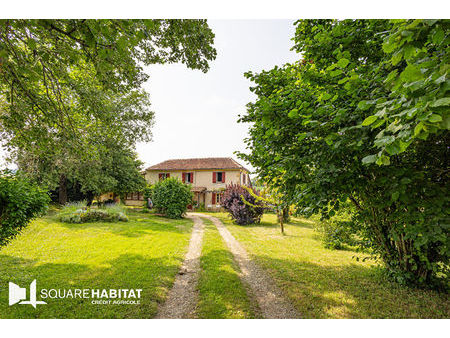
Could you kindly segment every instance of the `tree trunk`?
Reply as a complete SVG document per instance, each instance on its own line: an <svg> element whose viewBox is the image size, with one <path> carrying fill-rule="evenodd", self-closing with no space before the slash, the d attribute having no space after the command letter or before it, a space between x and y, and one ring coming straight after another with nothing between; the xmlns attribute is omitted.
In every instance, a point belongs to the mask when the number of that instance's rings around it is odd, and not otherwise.
<svg viewBox="0 0 450 338"><path fill-rule="evenodd" d="M61 174L60 176L59 187L59 194L58 196L59 204L64 205L67 203L67 180L65 174Z"/></svg>
<svg viewBox="0 0 450 338"><path fill-rule="evenodd" d="M284 209L283 207L282 214L283 222L289 222L290 218L289 211L289 207L285 207Z"/></svg>
<svg viewBox="0 0 450 338"><path fill-rule="evenodd" d="M281 232L283 235L284 233L284 228L283 215L283 211L278 210L277 212L277 216L280 224Z"/></svg>
<svg viewBox="0 0 450 338"><path fill-rule="evenodd" d="M89 208L92 204L94 198L94 194L93 193L89 191L89 193L88 191L86 195L87 199L87 205Z"/></svg>

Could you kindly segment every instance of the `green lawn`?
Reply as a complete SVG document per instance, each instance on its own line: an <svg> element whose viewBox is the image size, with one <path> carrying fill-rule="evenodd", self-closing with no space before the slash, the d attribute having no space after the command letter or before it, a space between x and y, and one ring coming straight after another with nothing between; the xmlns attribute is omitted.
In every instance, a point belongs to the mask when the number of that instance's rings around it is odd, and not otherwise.
<svg viewBox="0 0 450 338"><path fill-rule="evenodd" d="M319 235L313 228L313 222L305 219L295 219L286 226L286 236L281 235L274 215L264 215L261 225L242 226L234 225L225 213L210 214L221 219L230 231L241 243L258 263L267 270L304 318L450 318L450 301L448 295L430 291L420 290L403 287L385 280L373 261L357 262L352 256L363 256L352 251L324 249Z"/></svg>
<svg viewBox="0 0 450 338"><path fill-rule="evenodd" d="M34 221L12 242L0 251L0 318L152 318L156 313L158 303L163 301L184 258L191 233L192 221L188 219L174 221L159 217L129 210L130 222L108 223L65 224L49 216ZM28 305L18 305L8 306L8 282L10 281L27 288L33 279L37 279L37 289L67 289L85 288L102 289L143 289L140 305L93 305L90 299L47 299L47 305L38 305L36 309Z"/></svg>
<svg viewBox="0 0 450 338"><path fill-rule="evenodd" d="M57 221L53 215L32 222L21 235L0 251L0 318L151 318L155 316L158 303L163 302L186 253L193 223L190 219L172 220L129 209L130 222L106 223L66 224ZM273 215L264 215L261 225L245 226L234 225L225 213L212 214L221 219L254 259L269 273L304 318L450 318L450 303L448 295L403 287L385 280L373 261L359 262L352 257L359 255L351 250L325 250L311 220L295 219L286 226L286 235L281 235ZM258 311L239 278L239 270L216 228L209 220L204 220L206 227L203 242L199 286L199 299L196 316L200 318L250 318L259 317ZM8 281L27 288L32 279L37 279L38 294L40 289L143 289L140 305L93 305L90 299L47 299L47 305L38 305L36 309L28 305L8 305Z"/></svg>
<svg viewBox="0 0 450 338"><path fill-rule="evenodd" d="M238 273L239 269L233 260L233 257L224 243L218 231L209 219L202 218L206 226L204 236L204 241L201 260L201 273L198 286L199 292L199 302L196 313L198 318L255 318L255 314L253 310L256 307L251 302L242 283L239 278Z"/></svg>

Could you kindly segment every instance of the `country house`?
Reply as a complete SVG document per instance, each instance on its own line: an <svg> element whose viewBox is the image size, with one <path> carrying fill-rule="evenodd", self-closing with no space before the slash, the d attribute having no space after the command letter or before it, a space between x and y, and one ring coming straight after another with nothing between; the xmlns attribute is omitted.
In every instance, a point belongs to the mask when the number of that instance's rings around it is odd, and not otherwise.
<svg viewBox="0 0 450 338"><path fill-rule="evenodd" d="M175 177L179 179L183 182L190 185L194 195L194 206L198 206L202 205L208 209L219 209L223 192L227 184L236 183L243 185L250 185L249 171L233 159L228 157L223 158L206 158L176 159L168 160L149 167L145 170L144 177L149 184L153 184L169 177ZM143 200L142 194L135 193L128 194L125 203L131 205L142 204Z"/></svg>

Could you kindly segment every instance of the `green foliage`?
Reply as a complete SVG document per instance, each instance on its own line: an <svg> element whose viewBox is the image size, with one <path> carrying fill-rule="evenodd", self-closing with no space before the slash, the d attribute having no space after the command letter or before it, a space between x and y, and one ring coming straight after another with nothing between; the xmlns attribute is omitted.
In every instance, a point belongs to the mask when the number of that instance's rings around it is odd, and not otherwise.
<svg viewBox="0 0 450 338"><path fill-rule="evenodd" d="M329 221L325 221L320 225L320 230L323 234L324 247L330 249L343 249L347 243L351 242L351 235L347 228L344 227L341 223L337 222Z"/></svg>
<svg viewBox="0 0 450 338"><path fill-rule="evenodd" d="M77 223L100 222L115 222L120 221L127 222L128 218L126 215L126 211L124 207L120 205L115 204L109 205L105 205L104 207L95 209L87 207L86 201L70 203L64 206L60 213L58 214L58 218L61 222L70 223Z"/></svg>
<svg viewBox="0 0 450 338"><path fill-rule="evenodd" d="M214 35L204 20L10 20L0 20L0 142L5 144L13 160L34 179L53 190L66 181L81 185L82 192L91 195L111 191L121 195L127 192L139 190L144 187L144 181L139 173L139 166L134 150L135 142L150 141L154 115L150 108L149 96L142 87L149 77L143 70L143 66L180 62L193 69L208 70L208 62L214 59L216 54L213 44ZM66 203L62 193L60 203Z"/></svg>
<svg viewBox="0 0 450 338"><path fill-rule="evenodd" d="M426 285L441 284L447 279L449 252L448 204L448 179L449 137L448 128L443 125L449 110L438 108L444 107L448 93L447 69L448 65L448 38L441 39L440 29L446 32L447 21L327 20L303 20L298 22L295 39L297 50L302 53L303 61L255 74L249 72L245 75L256 84L251 90L257 95L257 101L248 104L248 112L239 121L252 123L247 141L251 154L240 156L257 168L259 176L295 203L298 213L309 215L320 213L326 219L333 216L348 199L353 202L356 211L352 216L352 223L358 227L365 242L371 243L373 252L379 256L398 281ZM411 26L420 32L402 34L404 28ZM402 60L393 59L393 54L401 50ZM418 49L414 55L407 45Z"/></svg>
<svg viewBox="0 0 450 338"><path fill-rule="evenodd" d="M61 184L76 186L83 195L81 198L92 198L106 192L112 192L117 195L122 196L129 192L140 191L146 184L141 172L142 162L138 160L136 152L130 147L116 143L111 140L100 141L93 137L92 139L97 145L96 153L89 158L75 156L75 153L54 153L52 148L47 150L47 156L36 155L23 149L16 152L16 162L21 170L34 181L44 184L52 190L65 188ZM61 182L61 175L66 179ZM61 205L66 202L60 201Z"/></svg>
<svg viewBox="0 0 450 338"><path fill-rule="evenodd" d="M148 75L143 72L143 66L180 62L193 69L208 70L208 62L214 59L217 54L213 46L214 35L204 20L41 20L6 19L0 21L0 98L4 107L0 113L3 137L11 147L20 148L33 142L33 150L37 151L51 147L55 149L69 147L79 150L79 157L89 152L89 142L83 142L88 130L125 139L131 144L135 140L144 141L149 139L153 114L149 110L148 94L142 89L143 83L148 80Z"/></svg>
<svg viewBox="0 0 450 338"><path fill-rule="evenodd" d="M22 176L5 171L0 171L0 247L4 246L12 239L19 234L22 229L34 218L45 213L47 209L50 199L46 191L33 184Z"/></svg>
<svg viewBox="0 0 450 338"><path fill-rule="evenodd" d="M192 203L193 198L193 194L189 185L183 183L175 178L167 178L167 179L160 181L153 186L153 202L156 210L170 218L181 218L186 211L188 205Z"/></svg>
<svg viewBox="0 0 450 338"><path fill-rule="evenodd" d="M148 185L144 188L143 193L143 195L145 202L146 207L148 208L148 199L154 200L153 199L153 194L154 186L152 185Z"/></svg>
<svg viewBox="0 0 450 338"><path fill-rule="evenodd" d="M448 73L450 64L449 41L450 43L449 28L450 22L446 20L394 20L388 34L384 36L382 47L386 54L378 67L389 74L385 77L383 82L386 93L375 92L371 99L369 112L378 121L370 127L378 133L373 143L377 151L377 164L387 164L387 159L407 150L416 139L426 140L431 134L444 135L450 127L450 119L449 110L450 102Z"/></svg>
<svg viewBox="0 0 450 338"><path fill-rule="evenodd" d="M358 228L352 221L352 216L355 212L355 207L348 201L341 205L339 210L330 218L316 221L316 230L322 233L322 238L325 248L332 249L343 249L351 247L356 248L358 250L365 250L368 244L361 240L361 233Z"/></svg>
<svg viewBox="0 0 450 338"><path fill-rule="evenodd" d="M259 206L254 205L249 202L243 198L242 199L244 203L253 207L259 207L263 206L269 210L273 210L277 214L277 218L279 222L280 226L281 232L284 233L284 223L289 221L290 217L289 208L289 203L283 200L284 196L279 193L276 188L265 187L257 193L253 190L255 189L244 186L243 187L259 204Z"/></svg>

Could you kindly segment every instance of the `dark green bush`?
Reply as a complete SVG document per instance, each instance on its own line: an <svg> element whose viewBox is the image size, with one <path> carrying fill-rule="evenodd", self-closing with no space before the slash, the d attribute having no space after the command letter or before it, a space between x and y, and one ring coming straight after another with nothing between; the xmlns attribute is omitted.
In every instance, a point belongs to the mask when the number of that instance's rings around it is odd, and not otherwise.
<svg viewBox="0 0 450 338"><path fill-rule="evenodd" d="M186 211L188 205L192 203L193 195L189 185L183 183L175 178L169 178L155 184L153 190L153 194L152 194L154 206L156 210L170 218L181 218Z"/></svg>
<svg viewBox="0 0 450 338"><path fill-rule="evenodd" d="M34 218L44 213L47 209L50 198L46 191L40 188L21 176L5 171L0 171L0 247L4 246L12 239Z"/></svg>

